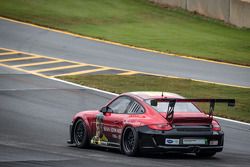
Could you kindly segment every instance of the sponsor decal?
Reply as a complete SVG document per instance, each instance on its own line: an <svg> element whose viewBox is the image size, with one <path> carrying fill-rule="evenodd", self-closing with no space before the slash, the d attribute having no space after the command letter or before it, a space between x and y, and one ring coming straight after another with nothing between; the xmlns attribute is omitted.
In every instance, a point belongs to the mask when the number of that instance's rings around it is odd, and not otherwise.
<svg viewBox="0 0 250 167"><path fill-rule="evenodd" d="M103 129L104 132L108 132L121 134L122 133L122 129L118 128L110 127L104 126Z"/></svg>
<svg viewBox="0 0 250 167"><path fill-rule="evenodd" d="M107 137L103 134L104 129L103 131L103 117L104 117L102 113L101 113L97 115L96 118L96 132L95 136L91 139L91 143L94 144L102 144L106 142L108 142L108 141Z"/></svg>
<svg viewBox="0 0 250 167"><path fill-rule="evenodd" d="M208 139L194 139L188 138L190 139L183 139L183 144L190 145L204 145L208 143L207 140Z"/></svg>
<svg viewBox="0 0 250 167"><path fill-rule="evenodd" d="M118 135L116 134L112 134L112 138L118 139Z"/></svg>
<svg viewBox="0 0 250 167"><path fill-rule="evenodd" d="M172 139L168 139L167 142L167 143L172 144L174 141Z"/></svg>
<svg viewBox="0 0 250 167"><path fill-rule="evenodd" d="M170 145L179 145L179 139L175 139L167 138L165 140L165 144Z"/></svg>

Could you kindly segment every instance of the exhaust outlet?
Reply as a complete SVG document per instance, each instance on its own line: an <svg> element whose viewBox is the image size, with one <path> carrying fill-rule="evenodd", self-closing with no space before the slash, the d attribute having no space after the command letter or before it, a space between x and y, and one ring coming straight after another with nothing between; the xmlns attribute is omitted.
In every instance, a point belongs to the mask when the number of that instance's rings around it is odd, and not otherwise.
<svg viewBox="0 0 250 167"><path fill-rule="evenodd" d="M198 147L193 147L192 150L192 152L197 153L201 152L200 151L200 148Z"/></svg>

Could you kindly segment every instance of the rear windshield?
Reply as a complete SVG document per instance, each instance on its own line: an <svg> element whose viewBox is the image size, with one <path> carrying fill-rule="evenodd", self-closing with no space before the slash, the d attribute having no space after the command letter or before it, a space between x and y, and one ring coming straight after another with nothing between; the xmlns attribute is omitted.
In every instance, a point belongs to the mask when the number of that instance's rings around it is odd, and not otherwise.
<svg viewBox="0 0 250 167"><path fill-rule="evenodd" d="M175 112L200 112L198 108L192 103L188 102L176 102L174 109ZM161 112L167 112L168 107L169 103L170 102L157 102L157 105L156 106L152 106L151 104L151 100L146 100L146 104L147 103L155 109L156 111Z"/></svg>

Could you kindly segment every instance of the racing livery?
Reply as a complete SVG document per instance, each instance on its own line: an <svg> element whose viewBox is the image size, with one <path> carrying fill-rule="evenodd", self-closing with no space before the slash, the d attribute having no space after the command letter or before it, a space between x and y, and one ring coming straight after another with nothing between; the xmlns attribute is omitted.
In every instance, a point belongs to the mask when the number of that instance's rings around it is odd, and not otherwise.
<svg viewBox="0 0 250 167"><path fill-rule="evenodd" d="M198 156L206 157L210 157L223 150L224 134L218 122L213 117L214 108L216 103L227 103L229 107L235 105L235 99L187 99L177 94L165 92L128 92L120 95L112 100L106 105L99 110L87 111L80 112L75 115L70 126L70 137L69 144L74 144L78 147L84 148L93 145L118 148L128 156L134 156L141 152L151 151L162 152L175 152L194 153ZM208 114L204 113L197 105L198 102L210 104Z"/></svg>

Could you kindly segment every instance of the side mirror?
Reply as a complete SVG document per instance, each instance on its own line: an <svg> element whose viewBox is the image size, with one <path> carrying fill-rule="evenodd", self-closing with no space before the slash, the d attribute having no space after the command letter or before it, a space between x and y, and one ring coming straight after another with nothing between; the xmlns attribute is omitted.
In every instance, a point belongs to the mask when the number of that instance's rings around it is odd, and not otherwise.
<svg viewBox="0 0 250 167"><path fill-rule="evenodd" d="M101 108L100 112L105 113L112 113L114 111L112 109L107 106L105 106Z"/></svg>
<svg viewBox="0 0 250 167"><path fill-rule="evenodd" d="M105 106L101 108L100 112L105 113L107 112L107 107Z"/></svg>

